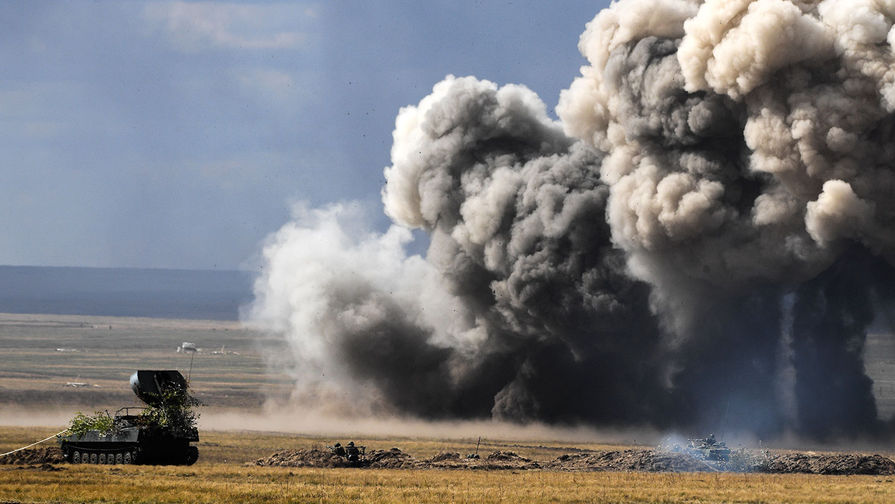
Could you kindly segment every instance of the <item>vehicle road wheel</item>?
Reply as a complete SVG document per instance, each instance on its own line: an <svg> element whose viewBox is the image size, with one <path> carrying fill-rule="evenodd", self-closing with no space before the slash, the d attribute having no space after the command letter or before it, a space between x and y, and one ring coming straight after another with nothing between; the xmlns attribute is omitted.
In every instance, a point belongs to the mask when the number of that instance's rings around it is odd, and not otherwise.
<svg viewBox="0 0 895 504"><path fill-rule="evenodd" d="M94 453L90 453L89 458L91 464L96 464L97 462L97 453L93 452Z"/></svg>
<svg viewBox="0 0 895 504"><path fill-rule="evenodd" d="M131 464L133 461L132 456L130 451L128 451L123 454L123 463L126 464Z"/></svg>
<svg viewBox="0 0 895 504"><path fill-rule="evenodd" d="M81 463L81 455L80 451L76 450L75 449L72 455L72 463L77 464Z"/></svg>
<svg viewBox="0 0 895 504"><path fill-rule="evenodd" d="M100 453L98 456L98 463L101 464L105 464L106 462L106 454L104 453Z"/></svg>
<svg viewBox="0 0 895 504"><path fill-rule="evenodd" d="M123 460L123 453L119 452L115 454L115 464L120 464L124 463Z"/></svg>

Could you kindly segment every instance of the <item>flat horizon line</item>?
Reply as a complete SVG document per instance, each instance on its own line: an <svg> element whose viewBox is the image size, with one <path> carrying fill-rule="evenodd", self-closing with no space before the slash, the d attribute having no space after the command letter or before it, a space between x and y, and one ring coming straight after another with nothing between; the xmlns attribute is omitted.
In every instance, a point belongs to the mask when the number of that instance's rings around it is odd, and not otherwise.
<svg viewBox="0 0 895 504"><path fill-rule="evenodd" d="M251 269L235 269L229 268L225 269L203 268L185 268L163 267L118 266L64 266L54 265L50 266L44 265L22 265L0 264L0 268L7 269L56 269L60 270L65 269L106 270L154 271L168 271L175 272L180 271L203 272L249 273L251 274L256 272Z"/></svg>

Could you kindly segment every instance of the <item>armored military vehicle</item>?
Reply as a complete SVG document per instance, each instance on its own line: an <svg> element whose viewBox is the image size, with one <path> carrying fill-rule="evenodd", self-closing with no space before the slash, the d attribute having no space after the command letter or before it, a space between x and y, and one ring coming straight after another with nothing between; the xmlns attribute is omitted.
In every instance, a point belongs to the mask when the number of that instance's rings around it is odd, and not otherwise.
<svg viewBox="0 0 895 504"><path fill-rule="evenodd" d="M106 413L104 422L96 422L82 415L76 418L67 434L59 437L58 441L67 461L74 463L113 464L157 464L190 465L198 460L198 448L189 443L200 441L195 425L196 416L191 407L198 403L188 392L188 384L180 372L173 370L139 370L130 377L130 384L136 396L149 406L120 408L113 417ZM97 416L102 420L102 413Z"/></svg>
<svg viewBox="0 0 895 504"><path fill-rule="evenodd" d="M705 438L690 439L688 445L687 452L693 455L701 458L705 460L724 461L729 461L731 451L723 441L720 442L716 440L713 433L709 437Z"/></svg>

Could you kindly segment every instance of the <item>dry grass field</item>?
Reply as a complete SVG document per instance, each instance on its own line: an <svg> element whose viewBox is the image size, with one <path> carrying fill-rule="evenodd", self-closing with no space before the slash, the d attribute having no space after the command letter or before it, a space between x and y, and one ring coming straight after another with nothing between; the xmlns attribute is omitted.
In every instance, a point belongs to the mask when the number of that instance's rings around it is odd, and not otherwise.
<svg viewBox="0 0 895 504"><path fill-rule="evenodd" d="M0 496L6 502L101 502L156 503L179 502L204 503L239 502L273 503L314 502L337 503L361 502L370 503L499 503L536 502L603 503L891 503L895 497L890 484L868 477L863 478L712 474L578 473L529 472L518 474L503 472L415 471L388 470L366 471L355 469L331 470L238 467L231 465L210 465L191 468L102 467L88 466L54 472L23 470L0 470Z"/></svg>
<svg viewBox="0 0 895 504"><path fill-rule="evenodd" d="M473 452L477 439L462 435L359 435L328 437L281 432L264 432L267 427L246 422L243 430L238 420L244 413L257 413L267 394L285 396L289 391L289 377L269 373L261 346L276 349L281 342L266 340L235 323L99 317L0 315L0 443L0 454L60 431L71 412L110 409L137 403L126 383L129 376L137 368L189 369L189 356L173 351L180 343L188 340L204 350L194 357L192 371L194 392L209 406L203 412L199 462L191 467L57 465L52 467L0 465L0 503L71 503L91 502L152 503L185 502L364 502L368 503L415 502L566 502L609 503L632 502L683 503L741 502L746 503L895 503L895 484L890 477L685 473L429 470L322 469L254 466L251 462L283 449L322 448L333 442L352 439L373 449L397 447L422 459L443 451ZM481 453L508 449L540 462L574 450L619 449L578 435L576 441L506 440L493 435L482 441ZM238 419L225 430L209 430L204 420L226 411ZM86 382L88 387L67 387L66 382Z"/></svg>
<svg viewBox="0 0 895 504"><path fill-rule="evenodd" d="M545 471L487 471L320 469L252 466L251 461L281 448L323 447L330 439L271 433L203 432L200 461L195 466L101 466L58 464L55 470L39 466L0 466L0 503L112 502L137 503L193 502L198 503L238 502L282 503L303 502L347 503L352 502L381 503L409 502L432 503L562 502L593 503L806 503L890 503L895 501L895 482L890 478L867 476L836 476L706 473L653 473L619 472L576 473ZM423 457L446 449L464 452L474 445L473 440L393 439L373 438L358 441L379 448L395 446ZM0 428L0 451L53 433L53 428ZM530 446L517 442L490 441L492 447L513 447L518 453L534 458L552 457L562 446L549 444ZM588 449L612 448L593 443Z"/></svg>

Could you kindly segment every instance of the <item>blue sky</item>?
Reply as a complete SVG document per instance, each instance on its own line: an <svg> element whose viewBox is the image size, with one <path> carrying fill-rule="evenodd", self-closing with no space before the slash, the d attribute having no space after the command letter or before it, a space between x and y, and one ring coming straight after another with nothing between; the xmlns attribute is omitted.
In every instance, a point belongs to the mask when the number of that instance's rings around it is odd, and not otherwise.
<svg viewBox="0 0 895 504"><path fill-rule="evenodd" d="M233 269L246 265L266 236L288 221L290 205L299 201L318 206L337 201L356 201L371 208L371 225L382 230L388 225L379 200L395 116L401 106L418 103L445 74L473 75L500 83L522 83L536 91L551 109L584 62L575 45L585 25L607 2L469 2L445 1L229 3L211 2L0 2L0 54L4 69L0 84L0 213L0 264L27 265Z"/></svg>

